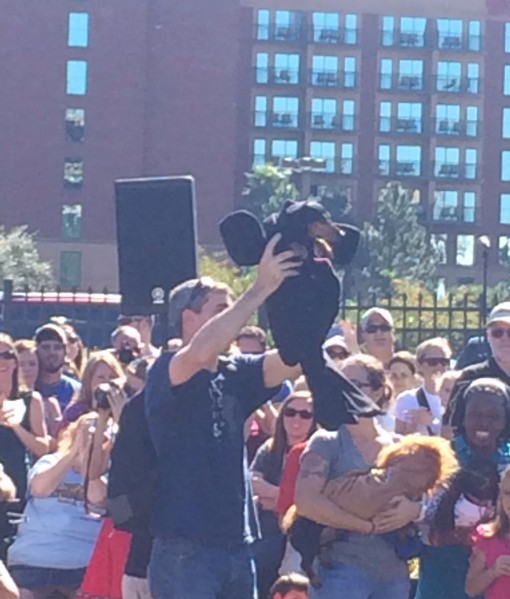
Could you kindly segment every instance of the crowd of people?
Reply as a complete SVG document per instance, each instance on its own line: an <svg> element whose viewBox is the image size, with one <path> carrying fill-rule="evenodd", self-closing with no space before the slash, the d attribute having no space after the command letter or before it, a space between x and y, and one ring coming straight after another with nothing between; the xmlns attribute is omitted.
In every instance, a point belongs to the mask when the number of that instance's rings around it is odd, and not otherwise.
<svg viewBox="0 0 510 599"><path fill-rule="evenodd" d="M491 358L456 371L448 338L423 340L413 352L397 347L394 321L389 311L375 306L363 314L358 327L343 321L323 345L329 368L339 372L380 407L381 414L326 431L315 419L314 398L298 365L285 365L276 349L270 349L265 331L248 323L266 300L296 268L289 256L273 255L270 246L261 259L255 284L236 301L227 285L205 278L186 281L171 291L168 318L175 335L163 349L152 346L153 319L148 316L121 317L107 349L86 348L72 324L61 318L40 326L32 339L13 340L7 333L0 333L0 526L1 532L0 597L30 599L308 599L463 599L468 597L507 598L510 594L510 302L497 305L489 315L486 332Z"/></svg>

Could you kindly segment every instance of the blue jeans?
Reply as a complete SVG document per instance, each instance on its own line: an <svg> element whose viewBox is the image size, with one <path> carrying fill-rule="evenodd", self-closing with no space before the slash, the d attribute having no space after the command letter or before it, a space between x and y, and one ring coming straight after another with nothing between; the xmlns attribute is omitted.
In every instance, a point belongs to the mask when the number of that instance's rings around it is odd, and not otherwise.
<svg viewBox="0 0 510 599"><path fill-rule="evenodd" d="M310 599L408 599L410 588L410 583L408 578L389 580L373 579L364 571L355 567L336 562L331 570L319 566L318 572L322 585L321 589L313 589L310 594Z"/></svg>
<svg viewBox="0 0 510 599"><path fill-rule="evenodd" d="M257 599L255 581L255 565L249 547L243 547L232 549L224 549L206 546L201 543L182 538L155 539L149 566L149 581L152 595L156 599Z"/></svg>

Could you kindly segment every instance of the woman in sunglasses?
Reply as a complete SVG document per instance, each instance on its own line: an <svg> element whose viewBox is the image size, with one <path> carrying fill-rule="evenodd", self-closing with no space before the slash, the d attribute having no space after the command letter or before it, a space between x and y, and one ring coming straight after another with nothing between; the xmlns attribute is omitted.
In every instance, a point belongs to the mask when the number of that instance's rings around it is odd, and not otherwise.
<svg viewBox="0 0 510 599"><path fill-rule="evenodd" d="M400 434L409 434L417 432L428 435L437 435L441 434L442 415L443 411L441 398L438 394L439 381L449 367L451 356L451 350L447 340L440 338L434 338L421 343L418 347L416 352L417 370L423 380L423 384L416 389L402 393L397 398L395 406L396 426L396 432Z"/></svg>
<svg viewBox="0 0 510 599"><path fill-rule="evenodd" d="M10 336L0 332L0 462L4 464L5 471L13 481L17 490L17 495L20 499L25 497L27 486L27 466L30 456L41 457L49 451L50 445L50 438L47 433L43 404L40 395L23 389L20 385L18 355L15 349L14 343Z"/></svg>
<svg viewBox="0 0 510 599"><path fill-rule="evenodd" d="M282 560L285 547L285 537L280 530L276 510L280 481L286 458L291 448L307 440L316 429L312 397L308 391L296 391L282 403L275 427L275 435L260 447L250 467L254 492L257 499L262 538L255 550L259 596L266 597L271 586L278 576L278 569Z"/></svg>

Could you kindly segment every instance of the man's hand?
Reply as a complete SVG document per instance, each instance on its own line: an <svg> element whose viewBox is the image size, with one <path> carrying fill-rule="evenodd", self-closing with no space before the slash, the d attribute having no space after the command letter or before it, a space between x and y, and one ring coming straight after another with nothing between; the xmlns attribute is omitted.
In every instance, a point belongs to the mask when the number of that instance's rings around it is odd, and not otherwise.
<svg viewBox="0 0 510 599"><path fill-rule="evenodd" d="M297 255L294 251L289 250L275 255L274 251L277 244L281 238L281 234L277 234L268 242L258 267L258 274L255 286L259 288L268 297L279 288L281 284L285 279L299 275L299 269L302 264Z"/></svg>
<svg viewBox="0 0 510 599"><path fill-rule="evenodd" d="M373 520L376 535L400 529L419 517L421 509L420 503L412 501L402 496L395 499L389 509L377 515Z"/></svg>
<svg viewBox="0 0 510 599"><path fill-rule="evenodd" d="M506 555L500 555L497 559L493 567L493 570L495 577L506 576L510 576L510 556Z"/></svg>

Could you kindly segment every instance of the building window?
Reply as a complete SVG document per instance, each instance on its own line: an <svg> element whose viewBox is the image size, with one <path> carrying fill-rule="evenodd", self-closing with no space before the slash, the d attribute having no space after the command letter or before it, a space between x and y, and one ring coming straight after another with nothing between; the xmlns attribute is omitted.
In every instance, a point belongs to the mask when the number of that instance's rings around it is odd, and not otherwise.
<svg viewBox="0 0 510 599"><path fill-rule="evenodd" d="M267 127L267 96L255 96L255 108L254 123L256 127Z"/></svg>
<svg viewBox="0 0 510 599"><path fill-rule="evenodd" d="M335 127L338 121L337 112L337 102L335 99L315 98L312 101L312 108L311 123L313 128L328 129L336 128Z"/></svg>
<svg viewBox="0 0 510 599"><path fill-rule="evenodd" d="M460 92L461 88L461 80L462 66L460 62L447 62L442 61L438 62L437 85L437 91L446 92Z"/></svg>
<svg viewBox="0 0 510 599"><path fill-rule="evenodd" d="M501 181L510 181L510 150L502 150L501 169Z"/></svg>
<svg viewBox="0 0 510 599"><path fill-rule="evenodd" d="M510 224L510 194L501 194L500 199L500 224Z"/></svg>
<svg viewBox="0 0 510 599"><path fill-rule="evenodd" d="M288 158L298 158L298 142L294 140L272 140L271 154L273 162L280 164L283 159Z"/></svg>
<svg viewBox="0 0 510 599"><path fill-rule="evenodd" d="M499 263L507 268L510 267L510 236L500 236L498 245L499 247Z"/></svg>
<svg viewBox="0 0 510 599"><path fill-rule="evenodd" d="M83 187L84 175L84 164L82 158L65 158L64 175L64 183L65 187L76 189Z"/></svg>
<svg viewBox="0 0 510 599"><path fill-rule="evenodd" d="M408 90L419 90L423 89L423 60L399 60L399 89Z"/></svg>
<svg viewBox="0 0 510 599"><path fill-rule="evenodd" d="M459 135L461 132L461 109L459 105L454 105L438 104L436 107L436 133L439 135Z"/></svg>
<svg viewBox="0 0 510 599"><path fill-rule="evenodd" d="M340 17L339 13L327 12L313 12L313 41L319 43L339 43L340 39Z"/></svg>
<svg viewBox="0 0 510 599"><path fill-rule="evenodd" d="M473 148L467 148L465 152L465 178L468 179L473 180L477 178L477 149Z"/></svg>
<svg viewBox="0 0 510 599"><path fill-rule="evenodd" d="M392 59L382 59L381 62L380 85L380 89L392 89Z"/></svg>
<svg viewBox="0 0 510 599"><path fill-rule="evenodd" d="M87 93L88 83L88 66L86 61L80 60L71 60L67 62L67 94L72 95L84 95Z"/></svg>
<svg viewBox="0 0 510 599"><path fill-rule="evenodd" d="M425 18L402 17L400 21L400 46L405 47L424 47L425 43L425 33L427 21Z"/></svg>
<svg viewBox="0 0 510 599"><path fill-rule="evenodd" d="M456 191L449 190L445 191L434 191L434 201L432 215L434 222L458 222L460 219L460 215L458 207L458 199L459 193Z"/></svg>
<svg viewBox="0 0 510 599"><path fill-rule="evenodd" d="M299 54L289 54L277 53L275 56L275 83L288 84L294 85L299 83L299 76L300 58Z"/></svg>
<svg viewBox="0 0 510 599"><path fill-rule="evenodd" d="M390 47L394 45L394 40L395 18L391 16L385 16L382 20L382 45L385 47Z"/></svg>
<svg viewBox="0 0 510 599"><path fill-rule="evenodd" d="M273 104L272 125L278 127L288 127L293 128L298 127L299 113L299 98L295 97L273 97Z"/></svg>
<svg viewBox="0 0 510 599"><path fill-rule="evenodd" d="M422 133L422 103L399 102L397 109L397 132L402 133Z"/></svg>
<svg viewBox="0 0 510 599"><path fill-rule="evenodd" d="M65 113L65 124L66 140L72 142L80 142L84 141L85 113L83 109L68 108Z"/></svg>
<svg viewBox="0 0 510 599"><path fill-rule="evenodd" d="M462 20L446 19L437 19L438 41L438 45L439 49L457 50L461 49L462 45L463 28L463 24Z"/></svg>
<svg viewBox="0 0 510 599"><path fill-rule="evenodd" d="M357 15L353 14L347 14L345 17L344 36L344 40L345 44L350 45L355 45L357 42Z"/></svg>
<svg viewBox="0 0 510 599"><path fill-rule="evenodd" d="M474 223L476 219L476 196L475 192L464 192L463 217L463 222L468 223Z"/></svg>
<svg viewBox="0 0 510 599"><path fill-rule="evenodd" d="M439 178L459 178L461 173L460 164L460 152L459 148L451 147L436 147L435 152L435 176Z"/></svg>
<svg viewBox="0 0 510 599"><path fill-rule="evenodd" d="M337 56L325 56L318 55L313 56L312 65L312 85L323 86L331 86L336 87L339 83L338 60L339 60Z"/></svg>
<svg viewBox="0 0 510 599"><path fill-rule="evenodd" d="M274 38L278 41L294 41L300 39L302 30L303 15L301 11L276 10L275 15L275 33Z"/></svg>
<svg viewBox="0 0 510 599"><path fill-rule="evenodd" d="M335 161L336 155L336 144L333 142L327 142L315 141L310 143L310 157L317 159L324 159L326 163L326 172L333 173L336 169Z"/></svg>
<svg viewBox="0 0 510 599"><path fill-rule="evenodd" d="M354 158L354 145L351 143L342 143L341 146L341 173L347 175L353 174L354 170L353 162Z"/></svg>
<svg viewBox="0 0 510 599"><path fill-rule="evenodd" d="M253 166L263 166L266 162L266 139L254 139L253 148Z"/></svg>
<svg viewBox="0 0 510 599"><path fill-rule="evenodd" d="M481 21L469 21L469 51L481 51Z"/></svg>
<svg viewBox="0 0 510 599"><path fill-rule="evenodd" d="M476 137L478 134L478 107L474 106L468 106L466 110L466 135L472 137Z"/></svg>
<svg viewBox="0 0 510 599"><path fill-rule="evenodd" d="M467 92L473 94L479 94L480 89L479 63L470 63L467 67Z"/></svg>
<svg viewBox="0 0 510 599"><path fill-rule="evenodd" d="M344 57L344 88L352 88L356 87L356 75L357 77L356 68L356 57Z"/></svg>
<svg viewBox="0 0 510 599"><path fill-rule="evenodd" d="M267 53L257 53L256 58L256 83L268 83L269 77L269 57Z"/></svg>
<svg viewBox="0 0 510 599"><path fill-rule="evenodd" d="M69 14L68 29L68 45L71 47L88 47L89 43L89 13L75 13L73 12Z"/></svg>
<svg viewBox="0 0 510 599"><path fill-rule="evenodd" d="M475 252L475 239L474 235L458 235L456 241L456 264L460 266L473 266L474 262Z"/></svg>
<svg viewBox="0 0 510 599"><path fill-rule="evenodd" d="M510 65L505 65L504 68L504 95L510 95Z"/></svg>
<svg viewBox="0 0 510 599"><path fill-rule="evenodd" d="M381 133L387 133L391 131L392 106L391 102L383 101L385 102L380 102L380 109L379 114L380 112L379 129Z"/></svg>
<svg viewBox="0 0 510 599"><path fill-rule="evenodd" d="M441 266L447 264L447 254L448 238L447 234L431 234L431 244L433 249L435 250L438 262Z"/></svg>
<svg viewBox="0 0 510 599"><path fill-rule="evenodd" d="M342 129L345 131L354 131L355 127L355 100L343 100L342 117Z"/></svg>
<svg viewBox="0 0 510 599"><path fill-rule="evenodd" d="M510 53L510 23L505 23L505 51L506 53Z"/></svg>
<svg viewBox="0 0 510 599"><path fill-rule="evenodd" d="M81 283L82 257L81 252L75 251L64 251L60 253L60 275L59 277L60 287L64 289L71 289L80 287Z"/></svg>
<svg viewBox="0 0 510 599"><path fill-rule="evenodd" d="M63 205L62 210L62 239L79 239L81 236L82 208L81 204L74 204L72 205Z"/></svg>
<svg viewBox="0 0 510 599"><path fill-rule="evenodd" d="M259 9L257 13L257 40L268 40L270 31L270 14L269 10L265 9Z"/></svg>
<svg viewBox="0 0 510 599"><path fill-rule="evenodd" d="M502 137L506 139L510 138L510 108L506 107L504 109L503 107L502 130Z"/></svg>
<svg viewBox="0 0 510 599"><path fill-rule="evenodd" d="M396 153L396 176L419 176L421 173L421 146L416 146L398 145Z"/></svg>
<svg viewBox="0 0 510 599"><path fill-rule="evenodd" d="M390 176L391 154L391 149L390 145L384 144L380 144L378 150L378 164L379 174L383 176Z"/></svg>

